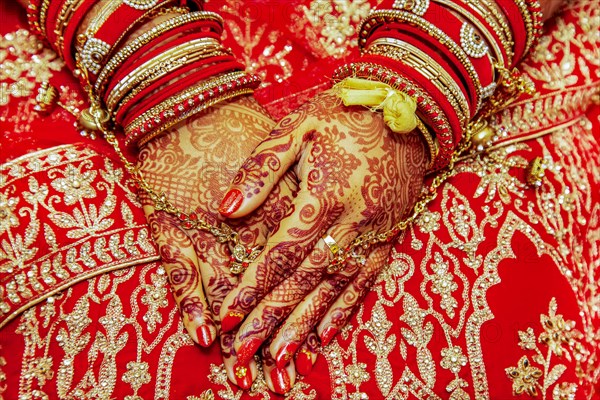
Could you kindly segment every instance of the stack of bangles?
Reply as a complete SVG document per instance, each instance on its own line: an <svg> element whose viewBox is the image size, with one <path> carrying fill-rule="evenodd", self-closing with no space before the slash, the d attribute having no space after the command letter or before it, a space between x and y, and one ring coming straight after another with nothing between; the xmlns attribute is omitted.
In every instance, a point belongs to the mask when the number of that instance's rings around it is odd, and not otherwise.
<svg viewBox="0 0 600 400"><path fill-rule="evenodd" d="M515 95L503 89L507 86L507 71L512 71L517 63L536 43L541 33L542 21L541 6L537 0L386 0L362 22L359 31L359 44L362 54L360 61L342 66L333 75L345 105L363 105L384 110L384 119L389 98L394 91L408 96L416 105L412 124L406 125L407 129L398 130L388 124L393 132L406 133L416 129L422 133L428 146L431 161L429 171L438 170L447 166L463 137L469 123L481 116L487 103L502 103L499 99ZM357 83L356 79L374 81L384 84L389 95L383 98L381 105L373 105L372 96L364 94L369 85ZM395 115L401 115L400 108L396 107Z"/></svg>
<svg viewBox="0 0 600 400"><path fill-rule="evenodd" d="M199 10L198 5L186 0L120 0L100 2L93 0L33 0L29 6L29 21L33 30L48 42L63 58L68 66L76 72L80 72L91 98L101 106L102 114L99 119L104 123L122 127L126 136L125 143L141 146L183 120L215 104L253 91L260 83L258 77L244 73L244 67L221 42L223 22L220 16L214 13ZM85 111L79 121L83 127L93 126L99 115L85 117ZM129 39L135 31L137 37Z"/></svg>

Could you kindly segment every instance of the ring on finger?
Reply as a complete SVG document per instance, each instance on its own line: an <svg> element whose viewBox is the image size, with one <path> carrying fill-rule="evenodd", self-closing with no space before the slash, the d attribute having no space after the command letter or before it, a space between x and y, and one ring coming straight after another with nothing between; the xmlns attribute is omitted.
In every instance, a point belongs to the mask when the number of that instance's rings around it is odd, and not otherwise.
<svg viewBox="0 0 600 400"><path fill-rule="evenodd" d="M322 238L329 249L334 256L337 256L340 251L340 247L334 238L327 234L322 236Z"/></svg>

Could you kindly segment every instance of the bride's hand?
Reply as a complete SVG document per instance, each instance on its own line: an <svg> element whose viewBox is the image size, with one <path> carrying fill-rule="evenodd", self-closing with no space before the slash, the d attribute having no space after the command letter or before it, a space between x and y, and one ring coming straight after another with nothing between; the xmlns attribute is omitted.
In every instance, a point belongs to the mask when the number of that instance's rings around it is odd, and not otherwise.
<svg viewBox="0 0 600 400"><path fill-rule="evenodd" d="M360 107L343 107L335 94L330 91L318 96L283 119L243 164L219 209L223 215L236 218L249 214L262 204L283 175L293 169L299 181L299 192L292 204L293 212L282 220L277 230L269 234L268 246L250 266L238 284L224 299L220 312L225 332L242 323L236 336L235 347L240 361L249 360L261 345L304 299L300 320L278 332L271 346L271 354L283 366L321 317L350 281L354 280L361 266L356 262L349 262L345 270L335 275L327 275L326 270L333 253L321 237L328 234L343 249L359 235L368 231L384 231L390 229L413 203L420 191L427 162L425 146L418 134L401 135L391 132L385 125L381 115ZM380 250L366 258L365 271L376 271L382 259Z"/></svg>
<svg viewBox="0 0 600 400"><path fill-rule="evenodd" d="M152 141L141 150L139 157L140 169L151 187L166 194L169 201L186 213L195 212L196 216L218 227L223 219L217 212L219 201L244 159L275 124L251 96L229 102L220 104L190 119L167 134ZM186 229L177 216L155 210L155 206L147 195L140 191L140 196L165 269L182 316L183 324L194 341L203 346L209 346L217 336L219 328L219 309L225 296L237 283L239 275L232 274L228 268L231 254L230 248L210 233L199 229ZM295 180L288 176L284 178L261 208L250 216L232 224L244 246L264 245L268 231L275 229L279 221L291 212L290 208L295 188ZM257 374L254 362L246 363L248 377L235 374L236 357L233 351L233 334L221 335L221 345L226 368L232 381L247 388Z"/></svg>

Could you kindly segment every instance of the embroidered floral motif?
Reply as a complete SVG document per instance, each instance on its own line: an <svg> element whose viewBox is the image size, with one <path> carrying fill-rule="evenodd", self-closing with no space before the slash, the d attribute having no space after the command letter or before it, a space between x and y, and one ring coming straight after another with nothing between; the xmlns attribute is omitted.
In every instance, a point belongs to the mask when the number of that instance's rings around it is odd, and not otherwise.
<svg viewBox="0 0 600 400"><path fill-rule="evenodd" d="M542 368L533 365L526 356L521 357L517 367L506 367L507 376L513 381L513 394L518 395L525 393L535 398L540 390L545 400L549 390L563 374L567 368L563 363L552 363L552 355L570 360L582 349L579 341L582 337L582 333L575 329L575 321L565 321L562 315L558 314L556 301L553 297L550 302L548 315L541 314L540 322L544 331L536 338L533 328L529 328L525 331L519 331L519 346L525 350L536 352L531 359ZM577 384L566 382L561 382L552 389L553 400L562 397L568 399L577 389ZM537 346L538 342L546 346L547 350L546 354ZM574 358L580 359L580 354Z"/></svg>
<svg viewBox="0 0 600 400"><path fill-rule="evenodd" d="M329 56L338 57L346 55L349 48L356 47L357 45L356 29L361 21L367 16L370 10L370 3L366 0L313 0L308 7L303 6L303 10L305 18L316 32L316 37L318 37L318 44ZM320 53L323 51L316 51Z"/></svg>
<svg viewBox="0 0 600 400"><path fill-rule="evenodd" d="M511 367L506 370L508 375L513 381L513 394L518 395L525 393L535 397L538 393L537 389L538 381L543 375L541 370L535 367L531 366L527 357L523 356L519 361L517 367Z"/></svg>
<svg viewBox="0 0 600 400"><path fill-rule="evenodd" d="M81 279L92 274L158 258L145 224L133 222L131 209L135 208L141 217L141 212L122 170L113 166L111 161L88 149L75 145L67 145L26 155L0 167L0 292L0 326L15 316L13 312L32 300L39 301L48 296L49 289L60 287L70 279ZM157 317L150 314L150 319L156 321ZM117 198L122 199L119 205Z"/></svg>

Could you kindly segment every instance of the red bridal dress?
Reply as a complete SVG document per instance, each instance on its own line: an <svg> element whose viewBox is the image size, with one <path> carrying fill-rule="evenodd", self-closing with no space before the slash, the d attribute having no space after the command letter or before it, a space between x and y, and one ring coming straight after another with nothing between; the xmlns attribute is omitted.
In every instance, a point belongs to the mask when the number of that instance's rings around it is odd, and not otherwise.
<svg viewBox="0 0 600 400"><path fill-rule="evenodd" d="M595 0L569 1L556 18L548 22L540 44L520 67L537 87L537 95L517 102L494 118L499 134L488 153L460 162L434 202L397 241L385 269L347 327L320 354L311 375L297 380L289 399L590 399L599 394L600 354L600 49L600 9ZM24 11L8 1L1 2L0 75L0 397L4 399L200 399L279 398L268 390L261 375L248 393L227 381L218 346L200 348L186 335L131 181L102 139L83 138L74 127L72 116L58 108L46 116L36 112L34 98L40 82L49 81L59 89L62 102L83 108L85 96L59 58L28 31ZM220 12L226 22L225 43L266 83L255 95L276 118L282 116L326 87L334 65L357 56L356 26L376 4L365 0L275 1L208 1L207 8ZM536 157L542 157L546 170L540 188L527 186L523 167Z"/></svg>

